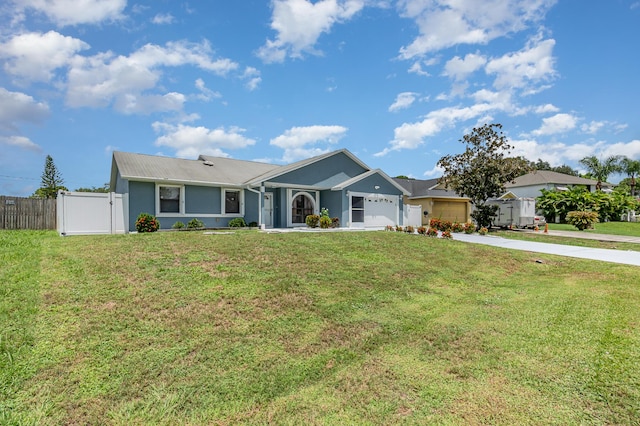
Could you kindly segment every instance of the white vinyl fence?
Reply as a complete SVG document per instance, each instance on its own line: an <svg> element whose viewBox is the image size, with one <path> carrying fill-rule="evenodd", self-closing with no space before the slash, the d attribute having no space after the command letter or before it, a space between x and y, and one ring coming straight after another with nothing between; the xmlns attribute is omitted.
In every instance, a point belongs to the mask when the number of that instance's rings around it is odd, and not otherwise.
<svg viewBox="0 0 640 426"><path fill-rule="evenodd" d="M110 193L96 193L59 191L57 199L57 229L60 235L112 234L128 232L126 228L128 221L125 212L127 199L122 194Z"/></svg>
<svg viewBox="0 0 640 426"><path fill-rule="evenodd" d="M412 205L404 204L403 209L403 226L409 226L420 227L422 224L422 209L421 205Z"/></svg>

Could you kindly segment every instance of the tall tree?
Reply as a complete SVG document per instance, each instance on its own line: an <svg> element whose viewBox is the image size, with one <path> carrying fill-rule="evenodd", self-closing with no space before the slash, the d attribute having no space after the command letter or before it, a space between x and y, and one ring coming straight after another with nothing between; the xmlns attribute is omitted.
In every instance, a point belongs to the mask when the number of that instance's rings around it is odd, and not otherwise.
<svg viewBox="0 0 640 426"><path fill-rule="evenodd" d="M618 156L611 156L603 160L598 159L596 156L588 156L579 161L587 170L590 175L597 181L596 186L597 191L602 189L602 182L606 182L611 174L621 171L620 161L622 157Z"/></svg>
<svg viewBox="0 0 640 426"><path fill-rule="evenodd" d="M537 162L531 162L531 166L536 170L547 170L565 174L575 176L579 176L579 173L568 165L564 164L560 166L551 166L547 161L543 161L543 160L539 158Z"/></svg>
<svg viewBox="0 0 640 426"><path fill-rule="evenodd" d="M486 124L478 128L474 128L470 134L464 135L460 142L467 145L465 152L455 155L448 155L441 158L437 164L445 171L440 181L461 196L469 197L476 210L471 215L479 226L489 226L496 211L495 206L486 205L487 200L502 195L505 191L505 184L530 171L531 167L528 161L521 157L507 157L512 148L503 132L501 124Z"/></svg>
<svg viewBox="0 0 640 426"><path fill-rule="evenodd" d="M622 172L626 174L629 177L630 193L631 196L635 196L636 178L640 173L640 161L631 159L627 157L621 158L620 164Z"/></svg>
<svg viewBox="0 0 640 426"><path fill-rule="evenodd" d="M68 190L63 184L64 182L54 163L53 158L49 155L47 155L45 162L44 170L41 177L41 187L35 191L32 197L39 198L56 198L58 190Z"/></svg>

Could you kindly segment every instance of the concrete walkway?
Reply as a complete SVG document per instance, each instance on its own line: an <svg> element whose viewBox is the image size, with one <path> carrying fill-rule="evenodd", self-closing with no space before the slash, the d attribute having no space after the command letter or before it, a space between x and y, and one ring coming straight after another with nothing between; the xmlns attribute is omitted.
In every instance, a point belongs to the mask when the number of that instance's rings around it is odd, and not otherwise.
<svg viewBox="0 0 640 426"><path fill-rule="evenodd" d="M510 249L557 255L615 263L640 266L640 251L618 250L581 247L549 243L515 240L489 235L483 236L476 234L466 234L454 233L452 237L456 240L470 243L481 244ZM639 238L608 235L604 236L596 234L590 234L589 238L604 241L640 242ZM561 235L561 231L553 231L548 234L551 235L577 237L576 232L565 232L569 235Z"/></svg>

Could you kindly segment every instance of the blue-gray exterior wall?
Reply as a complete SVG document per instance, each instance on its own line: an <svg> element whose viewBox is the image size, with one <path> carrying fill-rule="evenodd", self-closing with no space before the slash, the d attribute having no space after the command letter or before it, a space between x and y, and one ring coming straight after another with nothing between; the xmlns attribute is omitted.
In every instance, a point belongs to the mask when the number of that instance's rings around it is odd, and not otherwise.
<svg viewBox="0 0 640 426"><path fill-rule="evenodd" d="M342 198L347 198L343 191L320 191L320 208L328 208L330 217L338 217L340 220L340 224L346 223L343 212L344 208L343 204L347 203Z"/></svg>
<svg viewBox="0 0 640 426"><path fill-rule="evenodd" d="M152 182L147 182L129 181L128 185L129 193L129 230L132 231L136 230L135 223L140 213L147 213L155 215L155 184ZM164 222L160 221L161 227L166 227Z"/></svg>
<svg viewBox="0 0 640 426"><path fill-rule="evenodd" d="M214 214L222 214L221 188L190 185L185 185L185 214L172 216L162 215L157 217L162 229L169 229L178 221L186 224L192 219L196 218L202 221L207 228L227 227L230 220L236 216L222 217L205 217L201 215ZM134 232L136 219L140 213L156 214L156 184L152 182L147 182L119 180L117 192L121 189L123 193L128 189L129 195L129 229ZM258 194L240 189L244 192L245 221L249 223L258 221Z"/></svg>
<svg viewBox="0 0 640 426"><path fill-rule="evenodd" d="M367 171L367 170L355 162L344 153L340 153L277 177L271 180L272 182L293 184L298 185L305 185L331 187Z"/></svg>

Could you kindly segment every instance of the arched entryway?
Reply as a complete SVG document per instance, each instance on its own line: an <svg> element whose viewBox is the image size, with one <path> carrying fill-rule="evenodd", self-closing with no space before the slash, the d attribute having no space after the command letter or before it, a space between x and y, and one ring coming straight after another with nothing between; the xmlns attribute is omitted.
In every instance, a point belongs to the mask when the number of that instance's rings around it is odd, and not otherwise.
<svg viewBox="0 0 640 426"><path fill-rule="evenodd" d="M298 226L305 225L306 216L314 214L315 208L315 204L313 198L307 193L298 193L293 199L291 205L291 224L294 226Z"/></svg>

